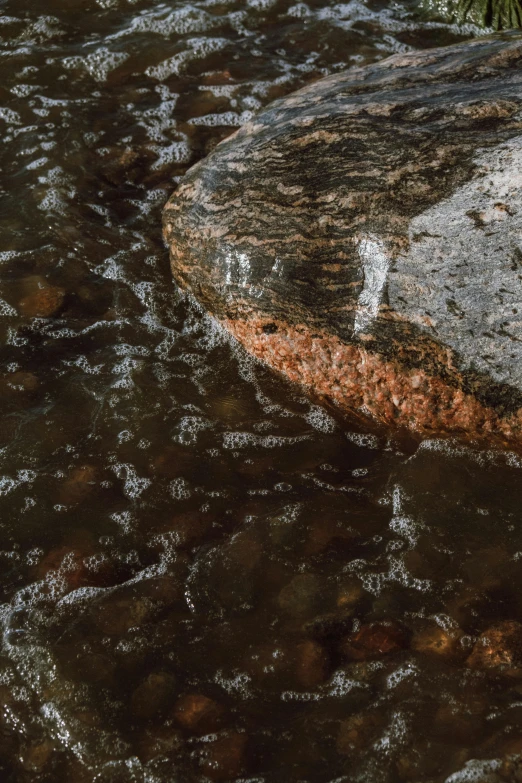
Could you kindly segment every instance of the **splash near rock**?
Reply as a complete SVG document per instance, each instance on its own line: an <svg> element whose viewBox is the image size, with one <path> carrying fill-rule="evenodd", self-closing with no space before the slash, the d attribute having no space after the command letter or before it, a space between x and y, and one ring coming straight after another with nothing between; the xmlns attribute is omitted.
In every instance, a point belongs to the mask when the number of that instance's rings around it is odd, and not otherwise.
<svg viewBox="0 0 522 783"><path fill-rule="evenodd" d="M508 32L446 48L396 55L380 63L330 76L272 104L190 170L164 209L164 235L169 246L174 277L257 358L344 410L359 411L392 427L405 428L423 435L434 433L463 434L513 444L522 440L522 33Z"/></svg>

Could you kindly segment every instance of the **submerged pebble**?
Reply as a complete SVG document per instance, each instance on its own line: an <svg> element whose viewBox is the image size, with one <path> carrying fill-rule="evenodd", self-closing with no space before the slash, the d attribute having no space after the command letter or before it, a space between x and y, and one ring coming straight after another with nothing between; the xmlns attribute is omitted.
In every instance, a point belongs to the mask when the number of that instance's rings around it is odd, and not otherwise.
<svg viewBox="0 0 522 783"><path fill-rule="evenodd" d="M59 312L63 304L65 296L65 292L63 288L51 285L44 279L38 276L32 276L23 281L23 286L24 294L18 303L18 309L23 316L30 318L40 317L41 318L46 318L54 316Z"/></svg>
<svg viewBox="0 0 522 783"><path fill-rule="evenodd" d="M215 701L201 694L187 694L179 699L174 706L173 714L174 718L179 725L192 733L205 734L215 731L219 726L221 722L223 714L223 708Z"/></svg>

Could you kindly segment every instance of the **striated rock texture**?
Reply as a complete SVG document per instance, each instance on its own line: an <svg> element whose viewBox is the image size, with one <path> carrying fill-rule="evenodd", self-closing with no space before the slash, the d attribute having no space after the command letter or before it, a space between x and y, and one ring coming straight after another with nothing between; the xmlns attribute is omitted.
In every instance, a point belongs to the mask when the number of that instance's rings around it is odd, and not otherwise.
<svg viewBox="0 0 522 783"><path fill-rule="evenodd" d="M462 433L512 444L522 442L522 33L508 32L446 48L396 55L378 64L333 75L272 104L189 171L164 209L164 234L170 250L173 275L181 287L190 291L251 353L285 375L342 408L361 411L387 424L424 434Z"/></svg>

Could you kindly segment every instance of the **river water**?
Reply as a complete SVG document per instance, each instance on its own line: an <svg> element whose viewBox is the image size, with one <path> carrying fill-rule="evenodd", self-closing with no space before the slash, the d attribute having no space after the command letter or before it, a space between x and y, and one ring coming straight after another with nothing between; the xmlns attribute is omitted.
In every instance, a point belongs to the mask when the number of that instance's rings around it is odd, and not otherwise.
<svg viewBox="0 0 522 783"><path fill-rule="evenodd" d="M477 32L425 19L401 2L257 0L207 0L163 3L137 0L0 0L0 263L0 525L0 780L15 783L178 783L211 780L395 783L482 783L517 780L517 755L522 749L522 537L520 499L521 462L516 455L474 452L447 442L395 443L356 420L340 419L254 363L174 288L160 231L162 206L186 169L269 101L328 73L383 58L390 53L460 41Z"/></svg>

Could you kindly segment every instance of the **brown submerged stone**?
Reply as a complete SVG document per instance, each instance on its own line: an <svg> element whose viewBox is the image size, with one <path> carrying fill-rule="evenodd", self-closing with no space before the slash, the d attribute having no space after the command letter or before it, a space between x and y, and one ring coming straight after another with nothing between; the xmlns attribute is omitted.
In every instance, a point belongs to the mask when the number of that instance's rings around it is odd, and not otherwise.
<svg viewBox="0 0 522 783"><path fill-rule="evenodd" d="M464 648L459 644L463 634L460 630L454 630L448 631L438 626L434 626L420 631L413 636L411 644L412 649L423 654L439 657L443 659L452 660L458 659L464 655Z"/></svg>
<svg viewBox="0 0 522 783"><path fill-rule="evenodd" d="M396 55L379 63L330 76L272 104L190 170L164 209L164 228L174 276L250 353L321 398L379 420L388 427L409 429L419 434L460 434L512 445L522 441L522 174L522 33L508 32L440 49Z"/></svg>
<svg viewBox="0 0 522 783"><path fill-rule="evenodd" d="M244 766L244 759L247 740L246 735L235 732L228 732L210 743L209 744L202 762L202 767L204 774L213 780L228 781L235 779L241 774Z"/></svg>
<svg viewBox="0 0 522 783"><path fill-rule="evenodd" d="M307 640L298 645L297 650L297 662L296 671L297 679L300 685L305 688L314 688L326 681L329 671L329 664L328 657L325 650L321 644L313 640Z"/></svg>
<svg viewBox="0 0 522 783"><path fill-rule="evenodd" d="M223 713L223 708L215 701L201 694L186 694L177 701L174 708L173 716L178 724L192 733L202 734L216 730L220 724Z"/></svg>
<svg viewBox="0 0 522 783"><path fill-rule="evenodd" d="M383 716L377 712L369 712L367 713L358 713L341 722L338 733L336 745L338 753L349 756L353 755L354 750L358 750L368 745L375 737L384 722Z"/></svg>
<svg viewBox="0 0 522 783"><path fill-rule="evenodd" d="M481 633L467 661L468 666L475 669L492 670L515 676L522 676L522 624L516 621L505 621Z"/></svg>
<svg viewBox="0 0 522 783"><path fill-rule="evenodd" d="M357 631L346 637L340 645L340 651L347 659L358 661L377 659L400 651L408 646L408 632L398 623L392 621L371 623L364 625Z"/></svg>
<svg viewBox="0 0 522 783"><path fill-rule="evenodd" d="M26 279L25 284L25 295L18 301L18 309L22 315L30 318L37 317L51 317L57 314L62 307L65 297L65 293L64 289L49 284L44 278L35 275Z"/></svg>

